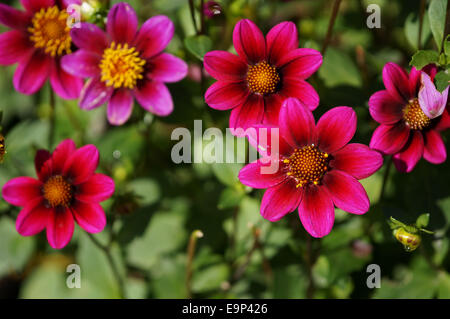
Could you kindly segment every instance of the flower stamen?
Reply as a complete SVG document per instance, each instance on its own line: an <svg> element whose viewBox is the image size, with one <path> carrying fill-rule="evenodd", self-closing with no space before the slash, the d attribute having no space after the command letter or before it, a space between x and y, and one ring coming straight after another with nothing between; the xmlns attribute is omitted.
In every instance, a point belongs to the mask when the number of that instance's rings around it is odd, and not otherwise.
<svg viewBox="0 0 450 319"><path fill-rule="evenodd" d="M270 94L275 92L278 84L280 80L280 77L275 67L269 65L265 60L256 65L250 65L248 71L247 76L247 80L248 86L251 92L261 94Z"/></svg>
<svg viewBox="0 0 450 319"><path fill-rule="evenodd" d="M431 120L423 111L420 106L418 99L415 98L409 101L409 102L403 110L403 118L405 122L411 129L416 130L421 130L427 128L431 124Z"/></svg>
<svg viewBox="0 0 450 319"><path fill-rule="evenodd" d="M50 177L43 187L43 195L51 207L55 207L60 206L67 207L69 206L73 196L73 189L72 185L65 180L62 176L58 175Z"/></svg>

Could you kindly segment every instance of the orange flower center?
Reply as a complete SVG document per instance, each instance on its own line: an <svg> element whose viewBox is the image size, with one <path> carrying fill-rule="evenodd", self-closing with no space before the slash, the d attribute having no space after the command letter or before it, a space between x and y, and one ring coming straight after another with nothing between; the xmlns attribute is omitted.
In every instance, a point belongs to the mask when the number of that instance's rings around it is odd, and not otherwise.
<svg viewBox="0 0 450 319"><path fill-rule="evenodd" d="M308 183L319 184L321 179L328 169L329 156L327 153L320 151L314 144L298 149L297 148L291 156L283 161L286 164L288 164L288 170L287 175L293 178L296 182L298 187L302 187Z"/></svg>
<svg viewBox="0 0 450 319"><path fill-rule="evenodd" d="M406 123L411 129L416 130L421 130L428 127L431 123L431 119L423 112L420 106L419 102L417 98L414 99L409 101L409 102L403 110L403 118Z"/></svg>
<svg viewBox="0 0 450 319"><path fill-rule="evenodd" d="M69 16L65 10L60 11L57 6L46 8L42 8L39 12L35 13L32 19L32 25L28 29L30 35L30 39L34 44L35 47L44 49L45 53L49 54L53 57L71 53L71 45L70 28L67 22Z"/></svg>
<svg viewBox="0 0 450 319"><path fill-rule="evenodd" d="M47 200L51 207L55 207L60 206L68 207L71 201L73 196L73 192L72 185L65 180L62 176L58 175L50 178L48 180L44 185L43 190L43 194L45 199Z"/></svg>
<svg viewBox="0 0 450 319"><path fill-rule="evenodd" d="M143 79L144 67L146 61L139 56L139 52L133 47L129 47L128 44L117 44L113 41L111 45L112 46L104 51L102 59L99 66L101 70L101 80L108 86L112 86L115 88L119 88L124 87L130 89L135 88L137 81Z"/></svg>
<svg viewBox="0 0 450 319"><path fill-rule="evenodd" d="M269 65L265 60L256 65L251 65L248 70L247 77L247 81L250 91L254 93L263 94L270 94L275 92L278 84L280 80L280 77L275 67Z"/></svg>

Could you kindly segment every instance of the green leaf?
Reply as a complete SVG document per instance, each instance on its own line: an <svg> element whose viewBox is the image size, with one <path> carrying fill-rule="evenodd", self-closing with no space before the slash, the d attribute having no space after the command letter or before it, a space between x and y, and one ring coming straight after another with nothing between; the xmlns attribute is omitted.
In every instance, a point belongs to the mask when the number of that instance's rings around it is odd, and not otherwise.
<svg viewBox="0 0 450 319"><path fill-rule="evenodd" d="M150 205L156 202L160 197L160 192L159 185L153 179L145 178L140 178L133 181L129 183L129 188L138 196L138 200L141 205Z"/></svg>
<svg viewBox="0 0 450 319"><path fill-rule="evenodd" d="M438 63L439 59L439 55L438 52L430 50L418 50L412 57L411 62L410 60L410 65L414 66L417 69L421 69L425 66L431 63Z"/></svg>
<svg viewBox="0 0 450 319"><path fill-rule="evenodd" d="M406 37L411 46L415 49L418 49L417 45L418 43L419 20L414 13L410 13L406 19L404 28ZM421 47L424 47L430 35L430 28L428 20L428 15L425 15L423 21L421 41Z"/></svg>
<svg viewBox="0 0 450 319"><path fill-rule="evenodd" d="M221 209L227 209L235 207L239 205L241 201L245 194L242 190L235 188L227 187L221 194L220 199L219 197L218 208Z"/></svg>
<svg viewBox="0 0 450 319"><path fill-rule="evenodd" d="M192 286L192 291L196 293L201 293L217 289L219 289L222 283L228 280L230 272L229 267L225 264L217 264L204 269L199 269L194 271Z"/></svg>
<svg viewBox="0 0 450 319"><path fill-rule="evenodd" d="M192 36L185 38L184 43L189 52L193 54L194 56L203 61L203 57L207 52L211 50L212 46L212 42L210 38L208 36L204 35L194 35L196 36Z"/></svg>
<svg viewBox="0 0 450 319"><path fill-rule="evenodd" d="M327 257L323 255L321 255L316 262L313 267L312 272L313 270L313 275L314 281L318 287L323 287L321 288L327 287L330 283L330 263Z"/></svg>
<svg viewBox="0 0 450 319"><path fill-rule="evenodd" d="M433 36L439 51L440 52L443 39L444 33L447 4L447 0L431 0L428 11L428 15L431 29Z"/></svg>
<svg viewBox="0 0 450 319"><path fill-rule="evenodd" d="M352 59L345 53L337 50L333 48L329 48L326 52L323 63L318 73L320 77L325 83L326 87L333 87L341 85L347 85L359 87L363 84L362 83L361 76L358 69Z"/></svg>
<svg viewBox="0 0 450 319"><path fill-rule="evenodd" d="M450 83L450 75L449 70L444 70L446 71L440 71L436 74L435 79L436 88L441 92L445 90Z"/></svg>
<svg viewBox="0 0 450 319"><path fill-rule="evenodd" d="M230 186L235 186L235 185L240 183L238 177L238 175L240 170L243 166L242 164L234 163L216 163L212 164L213 172L220 182L221 182L225 185Z"/></svg>
<svg viewBox="0 0 450 319"><path fill-rule="evenodd" d="M416 221L416 226L419 228L424 228L428 226L430 214L423 214L419 216Z"/></svg>

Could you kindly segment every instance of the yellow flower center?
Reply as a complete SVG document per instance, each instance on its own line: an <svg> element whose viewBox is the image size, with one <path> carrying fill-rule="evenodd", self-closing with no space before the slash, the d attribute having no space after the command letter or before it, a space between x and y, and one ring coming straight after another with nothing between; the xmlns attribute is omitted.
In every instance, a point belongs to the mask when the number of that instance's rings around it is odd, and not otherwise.
<svg viewBox="0 0 450 319"><path fill-rule="evenodd" d="M65 180L62 176L58 175L50 178L48 180L44 185L43 190L43 197L47 200L51 207L55 207L60 206L68 207L72 199L73 194L73 190L72 185Z"/></svg>
<svg viewBox="0 0 450 319"><path fill-rule="evenodd" d="M428 127L431 123L431 119L423 112L420 106L419 102L417 98L414 99L409 101L409 102L403 110L403 118L406 123L411 129L416 130L421 130Z"/></svg>
<svg viewBox="0 0 450 319"><path fill-rule="evenodd" d="M280 80L280 77L275 67L271 66L265 60L256 65L251 65L248 70L247 77L247 81L250 91L254 93L265 94L270 94L275 92L278 84Z"/></svg>
<svg viewBox="0 0 450 319"><path fill-rule="evenodd" d="M71 53L71 45L70 28L68 25L67 20L69 16L65 10L60 11L57 6L46 8L42 8L39 12L35 13L32 19L32 25L28 29L30 35L30 39L34 44L35 47L44 49L45 53L49 54L53 57L62 55Z"/></svg>
<svg viewBox="0 0 450 319"><path fill-rule="evenodd" d="M105 82L107 86L112 86L117 89L122 87L132 89L135 87L138 80L143 79L144 67L146 61L139 56L139 52L133 47L129 47L128 44L117 44L113 41L110 47L103 52L103 57L100 63L101 75L101 81Z"/></svg>
<svg viewBox="0 0 450 319"><path fill-rule="evenodd" d="M298 187L302 187L309 183L318 184L323 176L328 170L329 155L327 153L320 151L314 144L298 149L297 148L291 156L283 161L286 164L288 164L288 170L287 175L293 178L296 182Z"/></svg>

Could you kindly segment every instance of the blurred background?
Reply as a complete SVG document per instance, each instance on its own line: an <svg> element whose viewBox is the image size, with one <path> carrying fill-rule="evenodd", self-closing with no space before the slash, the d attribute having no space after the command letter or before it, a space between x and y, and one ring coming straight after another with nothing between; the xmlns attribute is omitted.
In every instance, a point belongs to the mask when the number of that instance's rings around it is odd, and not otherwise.
<svg viewBox="0 0 450 319"><path fill-rule="evenodd" d="M432 165L422 159L411 174L401 174L392 169L388 178L384 179L385 167L363 182L372 204L369 212L362 216L351 215L337 209L335 225L330 235L320 240L312 238L305 232L295 211L274 224L260 217L259 208L263 191L249 189L238 182L237 173L243 164L173 164L170 155L175 141L171 141L172 130L178 127L193 128L195 118L203 120L203 128L216 127L224 130L228 125L229 112L216 111L204 104L203 93L215 81L202 72L202 55L211 49L232 50L232 33L235 23L242 18L252 19L265 33L275 24L289 19L298 26L301 47L322 48L335 1L327 0L302 1L218 0L201 23L201 0L192 1L197 27L193 25L189 0L132 0L127 2L135 8L141 24L152 15L165 14L176 24L175 35L167 50L189 62L189 76L181 82L169 85L175 104L175 111L166 118L155 117L135 105L132 118L122 127L112 127L106 122L106 107L87 112L80 110L76 101L56 100L55 145L48 145L51 114L48 84L35 96L24 96L14 90L11 82L15 67L1 67L0 88L0 109L4 112L2 124L7 153L0 167L0 186L16 176L35 176L34 157L37 148L53 149L64 138L73 138L78 146L91 143L97 146L101 155L100 171L114 177L117 193L103 205L108 217L108 227L93 240L77 226L71 243L59 252L50 248L43 233L33 237L22 237L15 231L15 219L19 210L0 200L0 298L351 298L450 298L449 226L450 222L450 164ZM391 60L408 69L411 57L417 50L421 1L342 0L321 68L309 81L319 93L322 102L314 113L316 118L332 107L342 105L352 106L358 114L358 127L353 142L368 143L376 124L369 115L368 98L376 91L384 88L381 77L383 65ZM435 235L423 235L423 242L416 251L408 253L393 236L387 221L390 216L411 224L422 213L430 213L429 228ZM66 266L76 263L81 266L81 289L68 289ZM378 264L381 269L381 289L369 289L366 284L368 264ZM373 2L381 7L381 28L368 29L366 7ZM424 16L420 48L436 49L426 9ZM19 1L1 1L19 8ZM450 135L446 132L443 136L446 142ZM380 197L385 179L384 194Z"/></svg>

